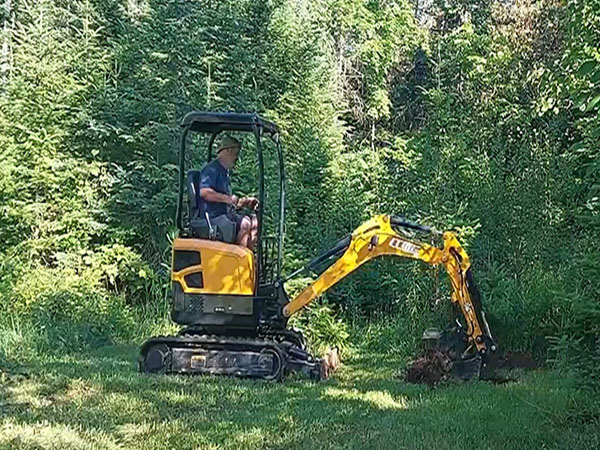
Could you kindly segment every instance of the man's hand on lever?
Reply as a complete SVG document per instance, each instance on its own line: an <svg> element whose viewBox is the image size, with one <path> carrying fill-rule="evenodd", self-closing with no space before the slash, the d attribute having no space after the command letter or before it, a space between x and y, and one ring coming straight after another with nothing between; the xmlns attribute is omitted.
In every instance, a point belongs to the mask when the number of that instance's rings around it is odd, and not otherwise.
<svg viewBox="0 0 600 450"><path fill-rule="evenodd" d="M243 197L238 200L236 207L241 208L246 208L250 209L255 210L257 209L259 204L259 200L254 197Z"/></svg>

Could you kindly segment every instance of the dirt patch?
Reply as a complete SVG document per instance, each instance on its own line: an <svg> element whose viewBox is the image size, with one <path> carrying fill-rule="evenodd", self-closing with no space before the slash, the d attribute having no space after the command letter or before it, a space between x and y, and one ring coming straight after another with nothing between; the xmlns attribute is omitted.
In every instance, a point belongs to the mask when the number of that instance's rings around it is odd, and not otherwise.
<svg viewBox="0 0 600 450"><path fill-rule="evenodd" d="M509 370L516 369L524 369L529 370L536 369L540 367L530 354L522 352L507 352L503 357L499 358L500 362L500 366L498 368Z"/></svg>
<svg viewBox="0 0 600 450"><path fill-rule="evenodd" d="M440 382L449 378L451 370L451 359L444 353L437 350L428 350L425 356L419 358L409 363L403 373L399 374L406 381L412 383L423 383L432 386Z"/></svg>
<svg viewBox="0 0 600 450"><path fill-rule="evenodd" d="M481 379L496 384L503 384L508 382L517 381L519 377L519 373L514 369L529 370L533 370L539 368L540 366L529 353L519 352L508 352L501 356L494 356L487 361L486 367L482 368Z"/></svg>
<svg viewBox="0 0 600 450"><path fill-rule="evenodd" d="M6 383L6 384L11 383L18 383L30 378L29 374L22 372L10 371L0 368L0 385Z"/></svg>
<svg viewBox="0 0 600 450"><path fill-rule="evenodd" d="M321 375L322 379L326 379L336 370L340 367L341 363L339 352L339 350L337 347L329 348L329 349L321 360Z"/></svg>
<svg viewBox="0 0 600 450"><path fill-rule="evenodd" d="M410 383L421 383L433 386L440 382L452 378L452 363L447 354L438 350L428 350L426 354L409 363L404 370L398 373L399 377ZM521 352L508 352L501 356L496 356L489 359L484 367L481 368L481 373L475 371L474 374L479 374L480 379L491 382L495 384L502 384L518 380L518 374L511 372L515 369L530 370L539 368L539 365L530 354ZM464 379L470 379L463 377L458 377Z"/></svg>

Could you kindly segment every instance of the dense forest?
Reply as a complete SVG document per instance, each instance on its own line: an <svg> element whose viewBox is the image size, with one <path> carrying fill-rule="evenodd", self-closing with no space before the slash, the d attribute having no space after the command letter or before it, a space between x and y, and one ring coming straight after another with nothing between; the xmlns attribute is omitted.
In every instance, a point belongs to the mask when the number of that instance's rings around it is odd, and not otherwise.
<svg viewBox="0 0 600 450"><path fill-rule="evenodd" d="M573 370L593 390L600 377L600 8L599 0L194 0L4 0L1 18L0 101L0 364L21 364L41 352L74 350L121 342L139 342L159 329L168 329L170 244L176 233L177 160L180 119L191 110L258 112L281 126L288 177L284 272L289 274L375 213L400 214L437 228L457 230L470 255L493 333L504 350L531 352L537 360L563 370ZM315 341L406 355L415 349L424 328L448 320L447 281L439 269L403 261L381 260L367 266L337 286L296 321ZM233 174L234 191L256 193L253 162L247 160Z"/></svg>

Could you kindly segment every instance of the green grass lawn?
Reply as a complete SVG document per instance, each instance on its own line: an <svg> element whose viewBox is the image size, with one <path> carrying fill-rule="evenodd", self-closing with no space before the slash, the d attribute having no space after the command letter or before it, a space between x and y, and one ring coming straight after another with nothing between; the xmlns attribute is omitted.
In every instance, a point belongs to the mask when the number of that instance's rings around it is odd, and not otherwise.
<svg viewBox="0 0 600 450"><path fill-rule="evenodd" d="M600 447L599 431L595 425L566 421L566 408L576 405L581 398L570 381L553 372L540 371L526 374L518 381L500 385L483 382L444 385L433 389L419 385L410 385L393 377L400 361L386 361L378 355L365 356L349 361L328 382L316 383L297 378L281 383L179 376L143 376L136 372L137 347L129 346L99 348L88 355L77 354L58 357L44 357L24 368L26 376L4 375L0 381L0 449L328 449L333 448L362 449L537 449L554 448L579 449Z"/></svg>

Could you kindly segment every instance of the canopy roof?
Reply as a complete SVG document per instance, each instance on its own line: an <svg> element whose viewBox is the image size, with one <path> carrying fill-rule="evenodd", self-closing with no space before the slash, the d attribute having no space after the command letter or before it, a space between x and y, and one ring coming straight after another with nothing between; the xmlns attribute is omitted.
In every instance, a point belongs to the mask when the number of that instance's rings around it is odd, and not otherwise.
<svg viewBox="0 0 600 450"><path fill-rule="evenodd" d="M265 119L254 113L233 113L211 112L195 111L187 114L183 119L181 125L183 127L189 127L190 130L195 132L216 133L223 131L233 131L252 132L255 124L262 128L266 133L276 134L280 131L277 125L270 121Z"/></svg>

